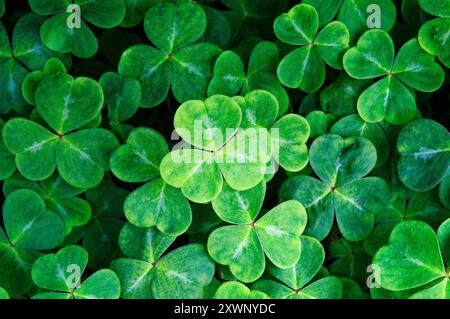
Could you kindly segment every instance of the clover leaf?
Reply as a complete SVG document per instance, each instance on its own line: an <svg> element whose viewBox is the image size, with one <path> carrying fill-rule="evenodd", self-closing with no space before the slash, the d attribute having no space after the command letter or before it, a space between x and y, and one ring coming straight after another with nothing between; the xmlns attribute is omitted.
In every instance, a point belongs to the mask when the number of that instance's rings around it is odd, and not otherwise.
<svg viewBox="0 0 450 319"><path fill-rule="evenodd" d="M4 0L0 0L0 17L2 17L4 15L5 11L5 4Z"/></svg>
<svg viewBox="0 0 450 319"><path fill-rule="evenodd" d="M89 1L77 0L73 1L61 0L29 0L29 4L32 10L36 13L43 16L52 16L43 23L40 32L42 42L49 48L54 51L62 53L71 53L76 56L82 58L88 58L94 56L98 49L98 41L86 21L100 28L111 28L120 24L124 18L125 14L125 5L123 0L103 0ZM80 27L71 27L68 22L74 19L73 14L80 20ZM69 5L77 5L80 11L79 17L77 11L70 11Z"/></svg>
<svg viewBox="0 0 450 319"><path fill-rule="evenodd" d="M273 95L267 91L259 90L255 90L246 94L243 98L235 96L234 100L239 104L242 114L242 121L240 127L244 129L252 128L257 129L268 128L272 147L272 152L273 160L286 170L290 172L298 172L306 166L308 159L306 143L310 134L310 127L307 121L299 115L289 114L283 116L276 121L277 114L279 114L279 104Z"/></svg>
<svg viewBox="0 0 450 319"><path fill-rule="evenodd" d="M379 122L383 120L396 125L403 125L412 120L417 110L415 98L413 89L425 92L432 92L436 90L442 85L444 78L444 72L436 62L434 57L423 50L416 39L412 39L402 46L395 57L393 40L384 30L370 30L363 34L355 46L346 52L343 60L344 68L349 75L357 79L372 79L382 77L363 92L358 99L358 113L367 122Z"/></svg>
<svg viewBox="0 0 450 319"><path fill-rule="evenodd" d="M8 121L3 128L3 139L8 150L15 155L15 159L18 170L22 175L31 180L40 180L48 178L57 167L60 175L67 183L79 188L87 188L96 186L101 182L105 171L109 169L109 155L118 145L117 138L109 131L99 128L93 128L81 129L87 124L96 119L100 112L103 105L103 95L101 87L97 82L89 78L82 77L76 78L64 73L56 73L44 78L38 85L35 96L37 110L46 123L53 129L54 133L40 125L23 118L15 118ZM49 90L54 92L49 98L48 94Z"/></svg>
<svg viewBox="0 0 450 319"><path fill-rule="evenodd" d="M226 46L229 42L231 37L231 28L230 23L225 14L225 12L218 10L213 7L201 2L195 2L200 6L204 12L206 17L206 26L205 30L203 34L199 39L199 41L204 42L208 42L216 45L222 48ZM168 0L174 4L179 5L187 3L194 3L190 0ZM207 0L202 2L208 2Z"/></svg>
<svg viewBox="0 0 450 319"><path fill-rule="evenodd" d="M343 137L358 136L362 136L370 140L376 149L377 155L377 161L376 166L381 166L386 162L390 154L389 149L389 142L384 129L379 123L369 123L362 120L358 115L354 114L345 117L336 122L330 129L330 133L339 135Z"/></svg>
<svg viewBox="0 0 450 319"><path fill-rule="evenodd" d="M253 187L263 180L266 170L266 165L271 155L271 146L268 142L269 133L265 129L259 130L252 128L243 130L239 128L242 120L242 113L238 104L231 98L221 95L214 95L203 101L194 100L183 103L176 112L174 120L174 125L177 132L184 140L195 148L183 147L175 150L165 156L161 163L161 176L169 184L180 189L189 200L199 203L206 203L216 198L221 191L224 179L233 188L239 190L245 190Z"/></svg>
<svg viewBox="0 0 450 319"><path fill-rule="evenodd" d="M260 291L256 290L250 290L248 287L241 283L236 281L229 281L231 282L226 282L220 285L217 290L214 296L215 299L269 299L268 295Z"/></svg>
<svg viewBox="0 0 450 319"><path fill-rule="evenodd" d="M136 45L126 50L123 54L119 64L119 74L128 77L139 80L142 90L142 107L152 107L158 105L166 98L170 87L176 99L181 103L190 99L200 99L205 97L208 84L212 74L212 65L221 50L214 45L207 43L193 43L201 37L206 27L206 17L201 7L195 4L188 3L177 6L169 3L162 3L154 6L147 12L144 22L144 27L147 37L157 48L146 45Z"/></svg>
<svg viewBox="0 0 450 319"><path fill-rule="evenodd" d="M21 86L25 77L30 71L42 68L46 61L52 57L57 56L64 60L68 64L70 64L70 58L66 55L59 55L54 53L44 46L39 35L39 30L43 21L42 17L32 14L26 14L19 19L16 24L13 32L11 45L5 27L0 22L0 83L6 84L0 86L0 113L7 113L13 110L23 112L27 105L27 103L21 93Z"/></svg>
<svg viewBox="0 0 450 319"><path fill-rule="evenodd" d="M44 78L53 74L63 73L67 73L66 68L62 61L57 58L50 58L43 66L42 70L36 70L28 74L24 79L22 85L22 93L24 98L29 104L33 105L37 104L35 99L36 95L36 91L39 85Z"/></svg>
<svg viewBox="0 0 450 319"><path fill-rule="evenodd" d="M376 251L384 245L388 243L391 232L394 227L401 222L407 220L418 220L423 221L436 228L450 216L450 210L447 209L440 203L437 191L434 190L426 192L413 192L407 199L399 196L390 202L385 209L375 215L375 221L376 225L373 230L370 236L364 240L363 244L365 249L370 255L374 255Z"/></svg>
<svg viewBox="0 0 450 319"><path fill-rule="evenodd" d="M442 256L444 263L448 265L450 262L450 250L448 249L450 244L450 219L445 220L440 226L437 231L437 235L441 249Z"/></svg>
<svg viewBox="0 0 450 319"><path fill-rule="evenodd" d="M424 10L428 13L434 16L442 17L446 17L450 16L450 7L448 3L444 1L445 2L434 0L418 0L421 7Z"/></svg>
<svg viewBox="0 0 450 319"><path fill-rule="evenodd" d="M107 72L100 78L99 82L103 89L106 103L108 107L108 114L111 126L114 126L126 121L134 115L140 106L141 98L141 90L139 82L135 79L125 77L113 72Z"/></svg>
<svg viewBox="0 0 450 319"><path fill-rule="evenodd" d="M369 21L373 21L370 16L375 12L373 8L379 8L380 16L379 14L380 24L376 27L389 32L395 24L396 16L396 8L394 2L391 0L304 0L303 3L311 5L317 10L321 27L329 22L334 18L341 22L345 23L349 31L352 41L356 39L370 27L368 23Z"/></svg>
<svg viewBox="0 0 450 319"><path fill-rule="evenodd" d="M423 49L434 56L438 56L439 60L448 68L450 68L450 41L448 36L447 36L450 31L450 3L443 1L429 1L419 0L420 6L428 13L439 18L433 19L422 25L419 31L418 38L420 44Z"/></svg>
<svg viewBox="0 0 450 319"><path fill-rule="evenodd" d="M159 176L159 165L162 159L169 151L167 144L163 137L157 131L147 128L137 128L132 131L128 137L126 144L118 148L111 156L110 162L112 172L121 180L128 182L143 182L151 180Z"/></svg>
<svg viewBox="0 0 450 319"><path fill-rule="evenodd" d="M73 187L64 182L61 177L56 174L54 174L47 179L40 182L34 182L28 180L17 174L9 178L4 182L3 189L5 196L6 196L18 189L28 189L32 190L41 196L42 199L50 210L58 214L65 226L66 234L68 234L72 231L73 227L77 227L85 225L91 219L91 206L87 201L77 196L84 192L84 190Z"/></svg>
<svg viewBox="0 0 450 319"><path fill-rule="evenodd" d="M333 114L329 113L325 113L319 110L315 110L307 114L305 118L308 122L310 129L310 139L314 139L329 132L330 126L335 122L336 118Z"/></svg>
<svg viewBox="0 0 450 319"><path fill-rule="evenodd" d="M214 68L214 75L208 87L208 95L225 94L223 95L232 96L239 94L244 95L253 90L263 89L268 91L274 95L277 99L279 104L278 116L284 115L288 107L289 101L287 93L279 81L276 74L276 70L279 60L279 51L276 45L268 41L264 41L257 44L253 49L250 56L246 73L244 69L244 64L241 59L235 52L230 50L222 53L217 59Z"/></svg>
<svg viewBox="0 0 450 319"><path fill-rule="evenodd" d="M43 255L34 262L31 272L33 282L45 291L33 296L34 299L118 299L120 295L120 283L116 274L112 271L108 269L103 269L96 272L81 283L81 277L86 267L88 259L88 254L82 247L76 246L66 246L54 254Z"/></svg>
<svg viewBox="0 0 450 319"><path fill-rule="evenodd" d="M53 249L62 243L65 237L65 231L63 222L58 215L47 208L42 198L32 190L20 189L9 194L6 198L3 204L3 221L6 233L0 227L0 286L4 287L14 297L19 296L29 290L31 287L30 269L33 262L39 255L39 251Z"/></svg>
<svg viewBox="0 0 450 319"><path fill-rule="evenodd" d="M376 254L373 261L380 269L380 282L382 287L389 290L398 291L420 287L432 282L431 287L426 287L412 295L411 298L435 298L448 299L449 276L445 268L440 249L444 248L448 242L448 220L440 229L439 236L439 240L432 228L425 223L418 221L405 221L396 226L392 232L388 245L380 249ZM444 261L448 264L448 259Z"/></svg>
<svg viewBox="0 0 450 319"><path fill-rule="evenodd" d="M282 269L272 266L268 267L268 272L282 283L265 279L257 281L251 288L267 293L270 297L278 299L280 298L287 299L340 299L342 295L342 285L339 279L331 276L322 278L312 283L310 283L319 271L325 259L325 253L323 248L319 241L311 237L305 236L300 236L301 246L300 260L293 266L287 269Z"/></svg>
<svg viewBox="0 0 450 319"><path fill-rule="evenodd" d="M438 56L439 60L448 68L450 67L450 55L448 54L450 43L445 37L446 32L450 31L450 18L439 18L430 21L426 24L421 27L419 34L419 40L422 47L425 50L429 53Z"/></svg>
<svg viewBox="0 0 450 319"><path fill-rule="evenodd" d="M127 197L124 206L124 211L127 218L133 225L140 227L150 227L155 226L165 234L177 236L185 232L188 228L192 219L192 213L188 202L179 189L173 187L160 178L159 168L161 160L169 151L167 144L162 136L154 130L146 128L137 128L130 133L126 144L118 148L112 155L110 160L112 172L121 180L129 182L149 182L135 190Z"/></svg>
<svg viewBox="0 0 450 319"><path fill-rule="evenodd" d="M216 45L222 48L226 47L230 41L231 37L231 29L230 22L222 11L216 9L211 6L208 6L200 2L202 8L205 13L207 21L207 24L204 35L199 40L203 42L208 42ZM187 2L191 0L189 0L182 0Z"/></svg>
<svg viewBox="0 0 450 319"><path fill-rule="evenodd" d="M336 21L329 23L319 32L319 17L317 12L312 6L305 4L301 4L293 7L288 13L283 14L276 19L274 23L274 29L277 36L281 41L293 45L302 46L291 52L282 59L278 67L277 72L279 78L282 84L291 88L298 88L308 93L312 93L318 90L324 82L325 78L325 63L336 69L342 69L342 57L349 45L349 33L347 27L343 23Z"/></svg>
<svg viewBox="0 0 450 319"><path fill-rule="evenodd" d="M409 188L416 191L426 191L431 189L439 183L447 172L450 165L450 136L447 130L437 122L427 119L422 119L413 122L404 127L400 133L397 140L397 149L401 156L397 164L398 175L403 184Z"/></svg>
<svg viewBox="0 0 450 319"><path fill-rule="evenodd" d="M139 188L130 194L125 201L124 208L125 214L128 220L133 224L140 227L150 227L155 226L164 233L170 235L179 235L185 232L188 228L192 220L191 209L188 202L179 190L165 183L162 179L158 179Z"/></svg>
<svg viewBox="0 0 450 319"><path fill-rule="evenodd" d="M242 282L251 282L259 278L265 270L265 256L279 268L289 268L298 262L301 248L300 237L306 225L306 213L302 205L294 200L283 202L268 212L256 221L258 211L254 209L250 210L244 215L238 212L249 208L253 200L252 207L256 208L261 205L260 197L253 193L265 190L260 188L241 192L236 192L234 201L242 205L237 212L233 208L229 208L225 211L219 211L219 217L233 225L218 228L212 232L208 239L208 252L213 259L220 264L229 266L232 274Z"/></svg>
<svg viewBox="0 0 450 319"><path fill-rule="evenodd" d="M131 298L146 299L151 297L158 298L181 298L186 299L203 297L205 287L211 283L214 273L214 264L209 258L203 245L197 244L190 244L176 249L161 257L176 237L166 235L158 231L155 227L149 228L138 228L127 223L122 230L119 239L119 245L127 258L121 258L112 262L111 267L117 274L121 282L122 290L120 295L124 298Z"/></svg>
<svg viewBox="0 0 450 319"><path fill-rule="evenodd" d="M7 178L13 174L16 168L15 165L14 161L14 157L7 149L4 144L2 136L0 136L0 180L3 180ZM3 120L0 119L0 132L2 131L4 124Z"/></svg>
<svg viewBox="0 0 450 319"><path fill-rule="evenodd" d="M125 16L120 25L120 26L124 27L129 28L133 27L137 25L142 21L144 17L146 12L154 5L158 3L162 2L162 0L124 0L125 8Z"/></svg>
<svg viewBox="0 0 450 319"><path fill-rule="evenodd" d="M374 220L374 214L384 208L388 200L389 187L383 179L376 177L364 177L373 169L377 160L376 150L372 143L364 137L351 137L345 138L332 134L327 134L316 139L311 146L309 155L311 167L320 179L302 175L292 177L283 184L280 190L280 196L281 200L296 199L303 203L308 213L308 223L305 234L313 236L321 240L327 236L331 229L335 215L340 231L345 238L352 241L357 241L367 237L373 228Z"/></svg>
<svg viewBox="0 0 450 319"><path fill-rule="evenodd" d="M355 114L358 98L363 91L367 88L370 83L368 80L357 80L350 77L346 73L341 73L335 81L329 85L323 88L320 92L320 104L322 111L329 112L339 117Z"/></svg>

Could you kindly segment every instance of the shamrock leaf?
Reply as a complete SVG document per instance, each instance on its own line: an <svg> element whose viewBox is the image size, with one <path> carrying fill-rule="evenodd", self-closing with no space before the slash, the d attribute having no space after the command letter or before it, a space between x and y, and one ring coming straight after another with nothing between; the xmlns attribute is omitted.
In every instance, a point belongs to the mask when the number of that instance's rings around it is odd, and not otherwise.
<svg viewBox="0 0 450 319"><path fill-rule="evenodd" d="M65 236L64 225L58 215L47 208L44 201L38 194L31 190L21 189L9 194L3 204L3 221L6 233L0 227L0 286L4 287L13 296L19 296L31 288L30 269L33 262L39 255L38 251L43 250L53 249L63 242Z"/></svg>
<svg viewBox="0 0 450 319"><path fill-rule="evenodd" d="M94 120L99 113L103 105L103 94L100 85L92 79L83 77L75 78L67 74L58 73L44 78L39 84L36 91L35 99L37 110L42 117L56 133L63 135L84 125ZM48 93L51 89L53 93L49 98Z"/></svg>
<svg viewBox="0 0 450 319"><path fill-rule="evenodd" d="M96 37L86 22L88 22L99 28L111 28L120 24L124 18L125 14L125 5L123 0L97 0L93 2L89 1L77 0L71 2L64 0L29 0L29 4L32 10L36 13L43 16L52 16L45 21L41 28L40 32L43 43L49 48L54 51L62 53L71 53L80 58L88 58L93 56L97 52L98 44ZM80 27L73 26L79 19ZM79 12L69 5L75 5Z"/></svg>
<svg viewBox="0 0 450 319"><path fill-rule="evenodd" d="M181 189L184 195L192 201L199 203L206 203L216 198L222 189L223 179L234 189L245 190L253 187L263 180L266 170L266 164L270 158L271 152L271 146L268 142L268 133L266 129L261 130L252 128L240 129L242 114L240 107L233 99L222 95L214 95L203 101L194 100L183 103L176 112L174 120L174 125L177 132L184 140L195 148L184 147L173 151L165 156L161 163L161 176L168 184Z"/></svg>
<svg viewBox="0 0 450 319"><path fill-rule="evenodd" d="M0 113L7 113L13 110L23 112L27 104L21 93L21 86L25 77L30 71L42 68L46 61L53 56L63 57L68 65L71 59L65 55L57 55L43 45L39 36L39 32L43 19L37 15L31 14L26 14L19 19L16 23L12 37L11 46L4 25L0 23L0 82L5 84L0 86Z"/></svg>
<svg viewBox="0 0 450 319"><path fill-rule="evenodd" d="M147 11L153 6L158 3L162 2L162 0L124 0L125 8L125 16L120 25L122 27L130 28L135 26L139 24L143 19Z"/></svg>
<svg viewBox="0 0 450 319"><path fill-rule="evenodd" d="M450 249L449 251L450 245L450 219L448 219L442 223L438 229L437 234L437 235L441 249L442 256L444 263L448 265L450 262Z"/></svg>
<svg viewBox="0 0 450 319"><path fill-rule="evenodd" d="M154 130L146 128L137 128L130 133L126 144L118 148L112 155L110 160L112 172L120 179L129 182L149 182L132 192L127 198L124 205L124 211L127 218L133 225L140 227L150 227L155 226L165 234L177 236L185 232L191 223L192 213L188 202L179 190L169 185L159 177L159 168L161 160L169 151L167 144L162 136Z"/></svg>
<svg viewBox="0 0 450 319"><path fill-rule="evenodd" d="M179 190L168 185L162 179L158 179L150 182L131 193L127 198L124 205L125 214L128 220L133 224L140 227L150 227L155 226L161 231L166 234L173 235L179 235L185 232L188 228L192 219L191 214L191 209L188 202Z"/></svg>
<svg viewBox="0 0 450 319"><path fill-rule="evenodd" d="M312 111L306 115L305 119L307 120L310 127L310 139L314 139L329 132L331 125L335 122L336 118L333 114L329 113L327 114L321 111L317 110L316 111Z"/></svg>
<svg viewBox="0 0 450 319"><path fill-rule="evenodd" d="M231 35L231 28L230 23L225 14L226 12L221 11L214 8L213 7L201 2L197 2L204 12L206 17L206 26L205 30L203 34L199 39L200 42L206 42L214 44L222 48L226 46L229 43ZM179 5L187 3L194 3L190 0L170 0L168 1L174 4ZM208 2L207 0L202 2Z"/></svg>
<svg viewBox="0 0 450 319"><path fill-rule="evenodd" d="M292 172L296 172L302 170L306 165L308 161L308 152L306 142L310 134L310 127L307 121L301 116L293 114L289 114L284 116L275 123L270 130L274 152L274 160L287 171ZM278 132L278 135L274 136L274 132Z"/></svg>
<svg viewBox="0 0 450 319"><path fill-rule="evenodd" d="M121 146L111 155L110 164L112 172L120 179L127 182L143 182L151 180L159 176L159 165L163 156L169 152L167 144L163 137L157 132L148 128L136 128L129 135L126 144Z"/></svg>
<svg viewBox="0 0 450 319"><path fill-rule="evenodd" d="M370 236L364 240L363 244L365 249L370 255L374 255L377 250L388 243L391 232L394 227L401 222L407 220L419 220L427 223L431 226L436 228L444 221L450 217L450 211L441 205L439 200L437 191L434 190L426 192L415 192L406 198L398 197L391 201L386 208L375 215L375 223L377 224L374 228Z"/></svg>
<svg viewBox="0 0 450 319"><path fill-rule="evenodd" d="M404 127L398 136L397 145L397 149L401 156L397 165L398 175L403 184L409 188L416 191L426 191L431 189L439 183L447 172L450 165L450 136L447 130L442 126L436 122L426 119L422 119L413 122Z"/></svg>
<svg viewBox="0 0 450 319"><path fill-rule="evenodd" d="M30 190L22 189L11 193L7 197L3 206L3 218L6 231L12 248L17 247L29 249L44 250L54 248L60 243L64 237L63 225L61 219L53 212L48 210L44 202L36 192ZM52 232L41 232L45 228L52 229Z"/></svg>
<svg viewBox="0 0 450 319"><path fill-rule="evenodd" d="M108 269L103 269L96 272L81 283L81 277L85 269L88 259L88 253L82 248L78 246L66 246L54 254L45 255L37 259L34 263L31 272L33 282L45 291L33 296L34 299L118 299L120 295L120 283L116 274L112 271Z"/></svg>
<svg viewBox="0 0 450 319"><path fill-rule="evenodd" d="M246 94L244 98L238 97L233 98L240 105L242 116L242 121L240 127L243 129L252 128L257 129L268 128L272 147L272 152L273 160L286 170L290 172L295 172L299 171L305 167L308 160L306 142L310 133L310 127L307 121L302 117L298 115L290 114L284 115L275 122L279 108L279 104L273 95L266 91L260 90L255 90Z"/></svg>
<svg viewBox="0 0 450 319"><path fill-rule="evenodd" d="M220 285L217 290L214 296L215 299L269 299L269 296L262 292L257 290L250 290L248 287L241 283L236 281L229 281L231 282L226 282Z"/></svg>
<svg viewBox="0 0 450 319"><path fill-rule="evenodd" d="M311 146L309 155L311 167L320 179L308 176L301 175L290 178L282 186L280 190L280 198L284 200L291 199L296 199L303 203L308 213L308 224L305 233L321 240L328 235L331 229L335 215L340 231L347 240L357 241L367 237L373 228L374 220L373 215L385 207L388 200L389 187L383 179L376 177L364 177L372 170L376 163L377 157L375 148L370 141L363 137L351 137L345 138L332 134L327 134L316 139Z"/></svg>
<svg viewBox="0 0 450 319"><path fill-rule="evenodd" d="M311 237L305 236L301 236L301 252L299 261L293 266L287 269L282 269L269 265L268 270L271 275L282 282L281 283L266 279L260 280L253 284L252 288L266 293L271 297L277 299L281 298L285 299L339 299L342 295L342 285L340 281L337 277L325 277L311 283L310 282L316 275L319 271L324 261L325 253L323 248L319 241Z"/></svg>
<svg viewBox="0 0 450 319"><path fill-rule="evenodd" d="M225 212L221 212L219 216L225 220L236 225L220 227L213 231L208 239L208 252L213 259L220 264L229 266L232 274L242 282L252 282L261 276L265 268L265 256L279 268L289 268L298 262L301 248L300 237L306 224L306 213L303 207L299 202L292 200L280 204L268 212L257 221L255 211L248 211L244 221L242 215L236 214L233 209L229 209ZM256 201L253 206L257 207L259 197L254 198L254 189L244 192L238 192L233 200L242 202L241 210L250 205L251 201Z"/></svg>
<svg viewBox="0 0 450 319"><path fill-rule="evenodd" d="M358 112L365 122L379 122L383 120L396 125L405 124L412 120L416 113L417 108L413 89L425 92L432 92L436 90L442 85L444 78L443 70L435 61L434 57L423 50L416 39L412 39L402 46L395 58L394 45L392 39L384 30L370 30L363 34L355 46L346 52L343 60L344 68L351 77L358 79L372 79L382 77L363 92L358 99Z"/></svg>
<svg viewBox="0 0 450 319"><path fill-rule="evenodd" d="M176 99L181 102L191 99L205 98L208 83L212 75L212 64L220 52L220 48L208 43L192 44L201 37L206 27L206 16L201 7L195 4L188 3L177 6L169 3L162 3L154 6L147 12L144 22L144 27L146 35L156 48L146 45L136 45L126 50L123 54L119 64L119 74L128 77L139 80L142 90L142 107L152 107L158 105L166 98L170 87Z"/></svg>
<svg viewBox="0 0 450 319"><path fill-rule="evenodd" d="M434 16L443 17L449 17L450 15L450 6L447 2L443 1L433 0L418 0L421 7L424 10L428 13Z"/></svg>
<svg viewBox="0 0 450 319"><path fill-rule="evenodd" d="M391 0L304 0L303 3L311 5L316 9L319 17L320 25L321 27L331 21L335 16L338 21L344 22L349 31L351 40L357 39L362 33L368 29L379 19L379 25L375 24L377 28L388 31L394 26L396 17L396 8L394 2ZM377 12L382 14L376 16Z"/></svg>
<svg viewBox="0 0 450 319"><path fill-rule="evenodd" d="M87 201L77 196L84 192L84 190L73 187L64 182L61 177L56 174L54 174L47 179L40 182L35 182L27 180L17 173L4 182L3 190L6 196L19 189L29 189L39 194L45 203L47 208L58 214L65 226L66 234L70 233L74 227L82 226L89 222L91 215L91 206Z"/></svg>
<svg viewBox="0 0 450 319"><path fill-rule="evenodd" d="M262 182L250 189L245 191L235 191L226 184L225 183L223 189L218 197L211 202L214 212L223 220L228 223L239 224L251 223L257 216L260 212L266 191L266 184Z"/></svg>
<svg viewBox="0 0 450 319"><path fill-rule="evenodd" d="M0 180L3 180L7 178L13 174L16 168L15 165L14 161L14 157L7 149L4 144L2 136L0 136ZM2 131L4 124L3 120L0 119L0 132Z"/></svg>
<svg viewBox="0 0 450 319"><path fill-rule="evenodd" d="M253 90L263 89L268 91L274 95L277 99L279 104L278 116L284 115L288 107L289 101L287 93L280 83L276 74L276 70L279 60L279 51L276 45L270 42L265 41L257 44L252 51L249 60L247 74L244 69L244 64L239 56L234 51L224 51L217 59L214 68L214 75L208 87L208 95L223 94L228 96L232 96L238 94L244 95Z"/></svg>
<svg viewBox="0 0 450 319"><path fill-rule="evenodd" d="M100 78L99 82L103 89L106 103L108 107L108 114L111 126L114 126L129 119L136 113L141 101L141 90L139 82L135 79L124 77L112 72L107 72Z"/></svg>
<svg viewBox="0 0 450 319"><path fill-rule="evenodd" d="M146 299L151 297L158 298L180 298L184 299L201 298L204 293L203 289L211 283L214 273L214 264L208 256L203 246L199 244L192 244L178 248L161 257L165 251L174 241L175 237L165 235L154 228L138 228L127 223L121 231L119 242L120 247L127 258L123 258L113 261L111 267L117 274L121 282L122 289L121 296L125 298L131 298Z"/></svg>
<svg viewBox="0 0 450 319"><path fill-rule="evenodd" d="M3 139L8 150L15 155L15 159L18 170L22 175L31 180L42 180L48 178L57 166L59 174L67 183L79 188L87 188L96 186L101 182L105 171L109 169L109 156L118 145L117 138L110 132L104 129L96 128L82 128L97 118L103 105L103 96L101 86L94 80L82 77L74 79L69 75L62 73L56 73L44 78L38 85L35 96L38 113L54 131L54 133L40 125L24 118L15 118L8 121L3 128ZM50 96L46 93L50 91L54 93Z"/></svg>
<svg viewBox="0 0 450 319"><path fill-rule="evenodd" d="M320 105L323 111L328 112L340 117L356 113L357 100L361 93L368 87L369 81L363 80L357 80L350 77L346 73L341 73L338 77L336 81L327 86L320 91Z"/></svg>
<svg viewBox="0 0 450 319"><path fill-rule="evenodd" d="M223 12L205 4L201 3L200 4L206 16L207 21L207 25L205 31L203 35L199 40L203 42L208 42L216 45L222 48L226 47L230 40L231 36L231 27L229 21ZM190 2L190 0L181 0L185 2Z"/></svg>
<svg viewBox="0 0 450 319"><path fill-rule="evenodd" d="M450 68L450 41L448 35L450 31L450 4L444 1L426 1L420 0L419 3L422 8L428 13L439 18L433 19L422 25L419 31L418 39L421 46L424 50L433 55L438 57L441 62L448 68Z"/></svg>
<svg viewBox="0 0 450 319"><path fill-rule="evenodd" d="M63 73L67 73L66 68L62 61L57 58L50 58L43 66L42 70L36 70L28 74L24 79L22 85L22 93L25 100L30 104L35 105L36 103L35 96L36 98L36 91L39 85L44 78L53 74Z"/></svg>
<svg viewBox="0 0 450 319"><path fill-rule="evenodd" d="M412 295L411 298L437 298L446 299L450 297L447 292L449 284L449 276L446 272L440 249L440 245L443 239L448 238L446 230L441 230L440 238L442 238L440 243L435 233L431 227L424 223L419 221L405 221L396 226L392 232L388 245L380 249L375 256L373 261L380 269L380 282L382 287L389 290L399 291L423 286L429 283L433 282L432 286L419 291Z"/></svg>
<svg viewBox="0 0 450 319"><path fill-rule="evenodd" d="M278 67L277 74L282 84L291 88L298 88L308 93L312 93L318 90L322 85L325 79L325 63L336 69L342 69L341 59L349 44L349 33L345 24L337 21L329 23L319 32L319 17L317 11L311 6L307 4L301 4L292 8L288 13L284 13L275 20L274 25L274 29L277 36L281 41L293 45L302 46L294 50L282 59Z"/></svg>
<svg viewBox="0 0 450 319"><path fill-rule="evenodd" d="M441 62L448 68L450 68L450 54L448 53L450 50L450 41L446 35L450 32L450 13L449 16L445 18L439 18L431 20L426 23L420 28L418 38L420 44L423 49L429 53L433 55L438 57Z"/></svg>
<svg viewBox="0 0 450 319"><path fill-rule="evenodd" d="M381 166L386 162L389 156L389 142L383 127L378 123L369 123L362 120L358 115L354 114L345 117L336 122L330 129L330 133L339 135L343 137L358 136L363 136L372 142L376 149L377 155L377 161L376 166Z"/></svg>

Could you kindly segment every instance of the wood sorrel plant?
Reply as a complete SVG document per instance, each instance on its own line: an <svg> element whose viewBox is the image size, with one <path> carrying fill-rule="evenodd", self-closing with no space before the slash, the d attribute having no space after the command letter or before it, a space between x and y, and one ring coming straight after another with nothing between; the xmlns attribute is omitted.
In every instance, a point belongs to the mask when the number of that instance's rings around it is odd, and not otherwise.
<svg viewBox="0 0 450 319"><path fill-rule="evenodd" d="M450 60L450 1L431 0L206 0L202 1L180 0L28 0L0 1L0 175L2 210L0 228L0 298L88 299L93 298L423 298L450 299L450 100L448 79Z"/></svg>

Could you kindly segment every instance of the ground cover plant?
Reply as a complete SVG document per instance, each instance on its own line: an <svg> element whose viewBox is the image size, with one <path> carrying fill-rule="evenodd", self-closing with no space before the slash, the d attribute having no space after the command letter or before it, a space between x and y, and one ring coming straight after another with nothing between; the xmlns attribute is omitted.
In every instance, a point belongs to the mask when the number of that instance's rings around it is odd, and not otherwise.
<svg viewBox="0 0 450 319"><path fill-rule="evenodd" d="M69 299L233 298L350 299L450 299L450 20L450 0L101 0L0 0L0 178L2 211L0 221L0 298Z"/></svg>

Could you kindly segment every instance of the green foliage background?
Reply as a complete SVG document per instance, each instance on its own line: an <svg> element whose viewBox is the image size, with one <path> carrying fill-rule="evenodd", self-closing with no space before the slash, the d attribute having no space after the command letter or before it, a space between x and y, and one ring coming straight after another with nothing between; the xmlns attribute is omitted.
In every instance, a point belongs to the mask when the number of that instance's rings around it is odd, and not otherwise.
<svg viewBox="0 0 450 319"><path fill-rule="evenodd" d="M0 221L0 298L88 299L147 298L389 298L450 299L450 89L450 0L207 0L201 1L179 0L0 0L0 175L2 214ZM265 139L281 148L253 153L233 149L253 127L265 133ZM81 29L71 29L66 25L68 4L81 6ZM216 133L193 140L195 120L226 135L225 145ZM374 3L380 10L380 29L367 29ZM175 162L174 156L203 156L201 163ZM221 163L223 157L252 159L251 163ZM185 147L174 149L183 138ZM270 133L279 129L279 137Z"/></svg>

